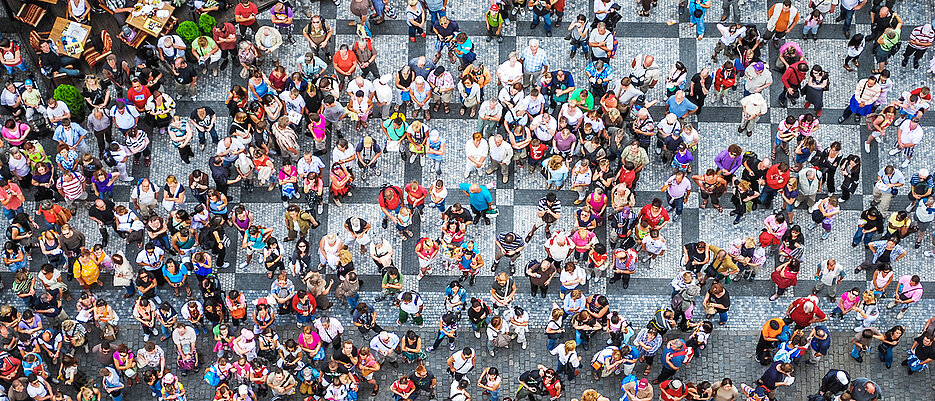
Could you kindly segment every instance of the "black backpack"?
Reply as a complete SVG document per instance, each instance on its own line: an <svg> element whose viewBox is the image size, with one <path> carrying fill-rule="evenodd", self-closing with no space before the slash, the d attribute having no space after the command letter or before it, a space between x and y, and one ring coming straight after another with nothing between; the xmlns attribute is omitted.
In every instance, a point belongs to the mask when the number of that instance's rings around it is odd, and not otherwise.
<svg viewBox="0 0 935 401"><path fill-rule="evenodd" d="M115 167L118 163L118 162L112 153L108 148L103 154L101 160L109 167Z"/></svg>

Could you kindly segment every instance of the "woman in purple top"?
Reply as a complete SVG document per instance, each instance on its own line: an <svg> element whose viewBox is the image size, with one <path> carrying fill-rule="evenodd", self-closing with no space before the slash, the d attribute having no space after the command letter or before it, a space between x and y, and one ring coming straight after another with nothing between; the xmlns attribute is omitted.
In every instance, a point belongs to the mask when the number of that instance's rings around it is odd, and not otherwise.
<svg viewBox="0 0 935 401"><path fill-rule="evenodd" d="M715 158L715 163L722 177L729 183L731 183L734 174L742 165L743 156L741 146L732 143L728 148L720 152Z"/></svg>

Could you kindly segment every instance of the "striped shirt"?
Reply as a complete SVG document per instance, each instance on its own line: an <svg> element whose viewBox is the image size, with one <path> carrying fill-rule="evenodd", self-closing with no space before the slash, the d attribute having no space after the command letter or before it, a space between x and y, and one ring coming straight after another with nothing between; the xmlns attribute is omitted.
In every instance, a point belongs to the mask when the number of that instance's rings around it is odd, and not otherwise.
<svg viewBox="0 0 935 401"><path fill-rule="evenodd" d="M544 197L539 200L538 205L538 211L546 211L550 210L556 215L560 214L562 205L560 200L556 199L555 201L550 204L547 199Z"/></svg>
<svg viewBox="0 0 935 401"><path fill-rule="evenodd" d="M935 31L931 24L923 24L913 29L910 36L909 41L910 41L909 45L916 49L924 50L932 46L933 40L935 40ZM920 42L920 44L914 44L911 42Z"/></svg>
<svg viewBox="0 0 935 401"><path fill-rule="evenodd" d="M872 86L868 85L868 79L862 79L857 85L854 93L854 97L859 103L868 104L872 104L878 99L881 89L880 85L876 84Z"/></svg>
<svg viewBox="0 0 935 401"><path fill-rule="evenodd" d="M148 134L143 130L138 130L139 135L135 138L128 135L126 138L126 145L129 149L135 153L139 152L146 148L146 144L145 143L148 138Z"/></svg>
<svg viewBox="0 0 935 401"><path fill-rule="evenodd" d="M66 182L64 178L67 174L62 176L58 181L56 185L58 189L62 192L66 200L73 200L78 198L85 190L84 184L85 182L85 177L81 174L73 172L69 173L76 179Z"/></svg>
<svg viewBox="0 0 935 401"><path fill-rule="evenodd" d="M504 251L508 253L513 252L521 247L525 245L524 239L514 233L508 232L498 234L497 241L504 250ZM512 242L507 241L506 236L513 233L514 239Z"/></svg>

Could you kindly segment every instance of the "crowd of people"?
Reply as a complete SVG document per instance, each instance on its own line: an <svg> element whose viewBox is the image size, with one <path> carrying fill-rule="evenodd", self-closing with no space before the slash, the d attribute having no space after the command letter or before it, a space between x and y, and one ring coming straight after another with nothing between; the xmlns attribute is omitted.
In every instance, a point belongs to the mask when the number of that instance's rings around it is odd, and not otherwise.
<svg viewBox="0 0 935 401"><path fill-rule="evenodd" d="M935 178L913 153L925 138L922 120L932 100L930 87L894 84L911 67L917 70L935 36L932 24L921 24L901 43L903 21L891 0L787 0L772 5L757 25L737 23L741 0L723 0L712 64L692 73L681 60L663 67L652 54L627 55L616 52L621 5L614 0L594 0L592 13L574 9L564 29L565 0L491 1L483 6L484 32L466 32L447 15L447 0L409 0L403 13L410 41L434 43L434 51L399 66L382 63L374 43L385 19L398 18L383 0L350 0L354 42L339 44L332 25L300 4L278 1L270 7L268 25L252 0L232 3L205 1L188 4L192 18L233 8L233 20L219 20L211 33L188 42L171 30L126 58L113 53L78 85L90 111L83 122L64 102L40 91L17 40L0 38L1 59L11 79L0 94L5 159L0 170L0 203L8 223L2 259L15 277L9 288L23 304L0 306L0 382L11 400L98 401L103 394L120 401L127 388L144 382L159 401L187 399L178 376L196 375L215 388L217 401L285 400L297 393L309 400L347 401L364 394L413 401L424 395L462 401L488 395L492 401L557 399L582 369L598 380L621 380L620 391L606 395L593 388L572 396L585 401L620 400L766 400L794 382L793 371L818 362L830 351L832 333L822 322L833 318L854 320L851 357L859 363L874 345L887 370L899 359L907 375L925 370L935 357L935 317L921 327L876 328L879 317L892 309L898 322L924 295L919 267L899 263L910 251L935 256L929 230L935 217ZM790 303L784 315L764 321L754 356L766 369L759 379L736 384L728 377L690 383L677 377L730 318L730 289L767 276L776 287L769 301ZM883 166L875 176L871 201L853 229L852 251L869 255L858 267L824 259L815 270L811 296L787 296L813 268L802 265L806 235L829 239L843 206L858 189L862 157L875 149L904 160ZM496 365L478 367L477 355L542 339L530 333L531 311L517 295L517 273L529 279L531 297L554 298L545 329L547 350L558 359L554 368L541 364L515 378L502 378ZM607 295L588 290L587 281L606 276L609 294L627 290L634 272L655 267L667 251L677 253L682 267L666 289L672 300L656 308L646 324L620 313ZM434 172L434 181L387 183L376 193L383 226L406 240L417 236L414 249L395 249L390 239L370 235L375 222L341 212L354 187L381 175L382 159L396 156ZM497 218L492 185L473 183L499 175L503 183L531 174L544 188L530 232L502 232L482 239L471 226ZM764 221L745 236L669 246L666 226L679 220L692 192L720 215L729 201L734 226L750 214ZM476 57L474 40L502 43L502 29L531 11L533 28L567 33L569 58L588 58L584 71L566 69L533 39L521 44L501 65L486 66ZM820 121L832 75L842 78L859 66L866 46L872 73L860 79L837 121L869 133L863 143L819 142ZM450 269L461 274L447 286L436 337L423 339L409 323L422 328L425 302L418 291L406 290L397 262L416 255L420 278ZM732 144L705 140L698 118L704 106L740 108L737 135L772 137L768 156ZM831 368L810 400L879 400L884 392L877 382ZM151 163L153 136L166 136L186 165L201 153L210 161L185 177L132 177ZM843 24L842 69L817 65L800 46L833 18ZM241 248L244 256L233 272L260 263L271 283L268 296L251 299L217 279ZM283 222L266 228L229 191L233 187L281 192ZM246 83L231 86L222 111L204 104L199 77L216 76L231 66ZM42 75L80 76L78 60L61 54L55 41L41 41L38 60ZM476 121L465 144L448 141L457 134L432 128L431 117L453 112ZM362 301L356 265L369 258L382 276L379 298ZM701 41L710 0L691 0L679 4ZM80 23L108 17L86 0L68 0L68 17ZM783 109L800 101L773 133L756 131L770 107ZM649 188L639 177L650 163L671 171L661 188ZM398 308L397 326L381 328L374 305L387 301ZM115 310L101 294L104 288L120 288L133 310ZM867 287L837 288L851 269L871 275ZM93 244L71 221L87 217L99 229L100 241ZM870 33L851 35L853 16L867 9L871 15ZM317 231L325 205L345 223L329 232ZM459 328L485 340L483 351L457 343ZM490 290L474 288L479 271L489 268L497 274ZM437 224L411 228L429 206L442 214ZM425 358L448 343L446 366L430 366ZM113 202L117 182L129 183L130 203ZM698 148L717 147L713 164L698 163ZM562 190L573 192L575 213L563 216ZM112 233L134 253L106 252ZM119 333L126 324L142 327L142 343ZM447 200L452 181L467 198L466 206ZM910 202L905 209L890 210L892 200L904 189ZM529 246L544 246L546 256L540 260L522 256ZM658 11L656 1L639 0L640 17ZM636 203L635 190L659 192L646 205ZM480 242L494 241L494 260L483 260ZM81 357L100 362L98 372L78 369ZM121 23L133 8L106 6ZM299 336L281 336L277 328L295 322ZM297 61L281 57L289 45L303 49ZM381 371L393 378L389 389L382 389L375 377ZM434 373L449 372L451 385L441 389ZM197 103L188 116L177 112L177 102ZM905 43L901 67L886 65ZM351 320L342 321L326 311L344 307ZM344 339L353 325L368 342ZM912 343L905 358L893 354L898 344ZM574 221L571 231L553 229L561 219ZM612 69L611 58L624 58L624 72ZM445 174L459 163L465 177ZM112 273L113 283L103 283L101 272Z"/></svg>

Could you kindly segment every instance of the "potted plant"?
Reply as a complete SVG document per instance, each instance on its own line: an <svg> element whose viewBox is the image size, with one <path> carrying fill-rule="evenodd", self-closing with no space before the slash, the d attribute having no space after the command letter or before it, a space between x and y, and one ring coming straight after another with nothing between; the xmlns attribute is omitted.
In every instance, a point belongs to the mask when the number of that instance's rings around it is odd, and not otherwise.
<svg viewBox="0 0 935 401"><path fill-rule="evenodd" d="M212 36L212 32L217 23L215 18L208 14L204 13L199 17L198 22L198 27L203 35L208 36Z"/></svg>
<svg viewBox="0 0 935 401"><path fill-rule="evenodd" d="M186 45L190 45L197 37L201 36L198 25L192 21L182 21L176 29L176 33L182 38Z"/></svg>
<svg viewBox="0 0 935 401"><path fill-rule="evenodd" d="M74 86L66 84L61 84L54 91L53 98L63 102L67 105L72 116L71 119L74 121L83 121L87 115L87 109L85 101L80 91Z"/></svg>

